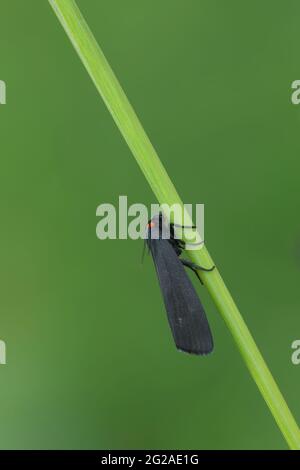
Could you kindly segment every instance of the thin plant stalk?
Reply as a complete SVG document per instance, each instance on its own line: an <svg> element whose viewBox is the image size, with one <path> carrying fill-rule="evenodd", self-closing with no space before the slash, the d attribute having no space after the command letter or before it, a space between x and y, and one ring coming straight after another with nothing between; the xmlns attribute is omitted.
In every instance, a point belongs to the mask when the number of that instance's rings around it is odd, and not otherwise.
<svg viewBox="0 0 300 470"><path fill-rule="evenodd" d="M105 103L113 118L159 202L170 205L177 204L183 205L179 196L156 152L110 66L74 0L49 0L51 5ZM300 430L289 408L262 356L218 270L207 273L203 272L199 273L219 312L223 318L233 337L250 373L258 387L287 443L291 449L300 449ZM205 246L201 249L189 252L189 256L195 263L209 267L215 264Z"/></svg>

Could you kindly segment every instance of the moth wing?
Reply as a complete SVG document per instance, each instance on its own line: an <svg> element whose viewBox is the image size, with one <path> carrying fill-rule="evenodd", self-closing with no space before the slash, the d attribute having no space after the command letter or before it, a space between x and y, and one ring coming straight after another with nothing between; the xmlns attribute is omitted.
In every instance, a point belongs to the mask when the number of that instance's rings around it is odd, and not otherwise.
<svg viewBox="0 0 300 470"><path fill-rule="evenodd" d="M168 240L161 239L157 240L151 239L149 245L156 269L167 313L168 319L175 343L178 349L186 352L201 355L209 354L213 349L213 340L211 332L204 309L190 279L187 274L180 260Z"/></svg>

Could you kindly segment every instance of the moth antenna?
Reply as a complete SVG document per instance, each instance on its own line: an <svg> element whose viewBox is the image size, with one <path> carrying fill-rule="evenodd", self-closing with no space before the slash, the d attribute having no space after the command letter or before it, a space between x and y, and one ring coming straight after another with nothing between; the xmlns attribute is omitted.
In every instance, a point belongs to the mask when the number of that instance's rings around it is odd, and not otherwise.
<svg viewBox="0 0 300 470"><path fill-rule="evenodd" d="M144 240L143 248L142 253L141 260L141 264L143 264L145 255L146 247L146 240Z"/></svg>

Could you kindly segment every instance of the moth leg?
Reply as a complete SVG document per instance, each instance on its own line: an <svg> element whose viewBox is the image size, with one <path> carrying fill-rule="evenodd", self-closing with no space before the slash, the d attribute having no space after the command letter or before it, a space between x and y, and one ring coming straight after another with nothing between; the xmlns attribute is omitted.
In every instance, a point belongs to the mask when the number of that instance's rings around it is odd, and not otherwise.
<svg viewBox="0 0 300 470"><path fill-rule="evenodd" d="M178 244L178 240L171 238L169 241L175 251L178 257L179 256L180 256L182 252L182 251L184 248L179 242Z"/></svg>
<svg viewBox="0 0 300 470"><path fill-rule="evenodd" d="M170 223L170 226L175 227L183 228L196 229L196 226L194 225L190 226L186 226L179 224L174 223Z"/></svg>
<svg viewBox="0 0 300 470"><path fill-rule="evenodd" d="M183 250L184 248L185 250L186 244L183 240L173 237L175 236L171 234L170 239L171 243L177 246Z"/></svg>
<svg viewBox="0 0 300 470"><path fill-rule="evenodd" d="M177 239L177 244L181 249L185 249L186 245L186 244L183 240Z"/></svg>
<svg viewBox="0 0 300 470"><path fill-rule="evenodd" d="M185 247L185 243L183 240L176 238L175 239L175 234L174 227L178 227L184 229L188 228L189 229L196 229L196 226L185 226L173 223L170 223L170 227L171 229L170 234L170 238L173 239L177 240L178 244L182 245L181 248L184 249Z"/></svg>
<svg viewBox="0 0 300 470"><path fill-rule="evenodd" d="M204 240L203 240L199 242L186 242L180 239L176 238L175 237L174 226L177 227L193 229L196 229L197 227L193 225L194 226L183 226L178 224L170 223L171 230L170 235L170 239L172 240L176 240L178 247L183 250L188 246L195 246L204 244Z"/></svg>
<svg viewBox="0 0 300 470"><path fill-rule="evenodd" d="M185 266L192 270L196 275L201 284L204 285L203 281L201 279L197 270L194 266L192 262L189 261L184 259L180 259L180 260L184 266Z"/></svg>
<svg viewBox="0 0 300 470"><path fill-rule="evenodd" d="M186 266L192 269L197 270L201 270L206 272L210 272L214 270L215 268L215 266L214 266L211 268L205 268L190 261L185 259L181 259L181 262Z"/></svg>

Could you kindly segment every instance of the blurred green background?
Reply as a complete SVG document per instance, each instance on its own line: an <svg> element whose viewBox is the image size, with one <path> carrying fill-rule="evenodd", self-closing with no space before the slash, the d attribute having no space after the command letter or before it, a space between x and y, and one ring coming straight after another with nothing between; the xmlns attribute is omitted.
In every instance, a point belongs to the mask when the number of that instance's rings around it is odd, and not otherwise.
<svg viewBox="0 0 300 470"><path fill-rule="evenodd" d="M216 339L214 355L205 358L193 357L175 351L151 258L141 264L142 241L99 241L96 237L96 207L103 202L117 203L119 195L128 195L128 202L157 202L46 0L0 0L0 78L7 83L7 105L0 107L1 164L0 173L0 205L1 217L0 272L1 295L0 338L7 343L7 365L0 366L0 448L132 449L136 448L157 449L283 449L287 447L241 358L222 319L202 286L197 285ZM300 78L298 49L300 2L188 0L109 0L77 0L80 7L130 99L185 203L206 203L206 243L299 423L300 419L299 394L300 368L291 364L291 342L300 338L300 303L299 140L300 108L291 104L291 82Z"/></svg>

